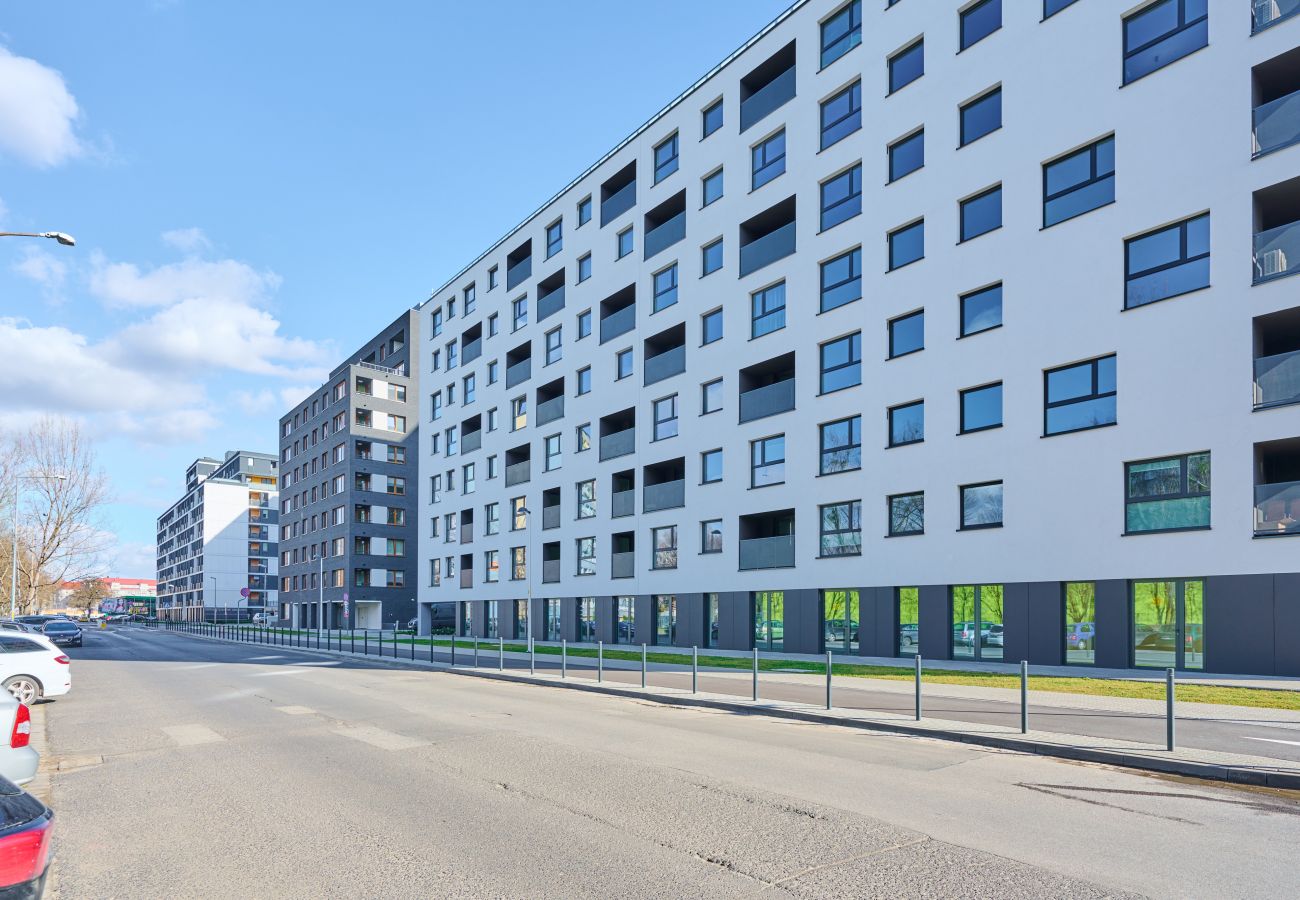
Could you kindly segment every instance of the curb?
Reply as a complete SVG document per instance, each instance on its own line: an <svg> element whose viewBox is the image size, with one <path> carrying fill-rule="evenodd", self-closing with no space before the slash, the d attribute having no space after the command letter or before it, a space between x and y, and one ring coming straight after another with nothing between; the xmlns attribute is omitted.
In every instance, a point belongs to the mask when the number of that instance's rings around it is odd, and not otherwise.
<svg viewBox="0 0 1300 900"><path fill-rule="evenodd" d="M1043 743L1023 738L921 728L900 723L853 720L810 711L683 695L666 695L636 688L612 687L597 683L555 681L525 674L449 666L445 664L391 657L359 656L347 651L286 647L295 652L337 659L362 659L394 668L410 668L499 681L579 691L623 698L634 698L667 706L687 706L714 709L746 715L757 715L869 731L934 739L1042 756L1086 762L1234 784L1300 791L1300 773L1285 772L1149 756L1137 753ZM173 632L188 637L228 644L242 643L217 638Z"/></svg>

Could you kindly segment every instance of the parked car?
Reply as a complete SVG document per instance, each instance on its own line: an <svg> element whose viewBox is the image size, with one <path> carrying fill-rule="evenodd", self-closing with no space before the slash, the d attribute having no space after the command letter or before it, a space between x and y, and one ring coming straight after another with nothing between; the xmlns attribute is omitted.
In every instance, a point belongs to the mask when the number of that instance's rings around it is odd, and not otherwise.
<svg viewBox="0 0 1300 900"><path fill-rule="evenodd" d="M252 623L256 625L262 625L264 626L271 625L275 620L272 614L264 612L255 614L252 618Z"/></svg>
<svg viewBox="0 0 1300 900"><path fill-rule="evenodd" d="M0 776L18 784L25 784L35 776L39 763L39 753L30 745L31 727L30 709L6 692L0 691ZM7 733L7 744L4 737ZM5 896L1 890L0 896Z"/></svg>
<svg viewBox="0 0 1300 900"><path fill-rule="evenodd" d="M71 660L45 636L35 634L21 635L10 632L0 632L0 684L21 702L29 705L44 697L66 694L71 688Z"/></svg>
<svg viewBox="0 0 1300 900"><path fill-rule="evenodd" d="M1000 624L993 624L981 633L981 644L990 647L1004 647L1004 626Z"/></svg>
<svg viewBox="0 0 1300 900"><path fill-rule="evenodd" d="M53 813L48 807L7 779L0 778L0 897L16 900L36 900L42 896L48 871L51 843Z"/></svg>
<svg viewBox="0 0 1300 900"><path fill-rule="evenodd" d="M1072 624L1066 635L1066 643L1067 649L1089 650L1093 648L1093 644L1095 640L1095 625L1091 622L1080 622Z"/></svg>
<svg viewBox="0 0 1300 900"><path fill-rule="evenodd" d="M899 652L917 647L919 643L919 626L915 624L905 624L900 626L899 635Z"/></svg>
<svg viewBox="0 0 1300 900"><path fill-rule="evenodd" d="M70 646L81 647L83 643L83 634L81 629L75 622L64 620L51 620L42 627L42 634L57 646Z"/></svg>
<svg viewBox="0 0 1300 900"><path fill-rule="evenodd" d="M38 629L44 625L48 621L59 618L51 615L40 615L35 614L31 615L16 616L15 621L20 623L32 626Z"/></svg>
<svg viewBox="0 0 1300 900"><path fill-rule="evenodd" d="M23 633L31 633L35 631L39 631L39 629L25 623L6 619L0 621L0 631L9 631Z"/></svg>

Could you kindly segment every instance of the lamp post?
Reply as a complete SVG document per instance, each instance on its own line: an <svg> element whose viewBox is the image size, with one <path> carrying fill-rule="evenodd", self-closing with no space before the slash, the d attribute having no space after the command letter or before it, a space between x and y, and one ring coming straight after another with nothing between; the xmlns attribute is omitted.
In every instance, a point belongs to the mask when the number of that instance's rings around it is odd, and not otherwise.
<svg viewBox="0 0 1300 900"><path fill-rule="evenodd" d="M22 480L26 479L35 480L50 480L63 481L67 479L66 475L56 474L37 473L16 476L14 485L13 518L12 522L13 536L11 566L11 599L10 620L14 619L16 615L16 603L19 561L19 549L18 530L20 485Z"/></svg>
<svg viewBox="0 0 1300 900"><path fill-rule="evenodd" d="M213 601L214 613L214 622L215 620L215 612L216 608L215 604L216 596L216 589L215 587L216 577L210 575L205 577L205 584L212 583L211 595L209 596L205 594L204 601L204 606L206 606L207 600L211 599Z"/></svg>
<svg viewBox="0 0 1300 900"><path fill-rule="evenodd" d="M533 613L532 606L532 567L528 559L531 555L531 512L526 506L519 509L525 516L526 542L526 555L525 560L527 595L527 610L529 634L528 638L530 646L532 640L531 631Z"/></svg>
<svg viewBox="0 0 1300 900"><path fill-rule="evenodd" d="M0 232L0 236L10 236L31 237L46 238L56 240L59 244L67 246L75 246L75 239L66 233L58 232L27 233L19 232Z"/></svg>

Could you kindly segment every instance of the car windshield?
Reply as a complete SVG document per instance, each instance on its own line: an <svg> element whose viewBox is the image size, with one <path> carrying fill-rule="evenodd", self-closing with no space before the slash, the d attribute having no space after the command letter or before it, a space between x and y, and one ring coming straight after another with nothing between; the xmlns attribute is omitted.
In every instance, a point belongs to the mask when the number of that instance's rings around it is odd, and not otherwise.
<svg viewBox="0 0 1300 900"><path fill-rule="evenodd" d="M44 627L44 631L48 632L63 631L73 631L77 630L77 626L73 623L69 622L49 622Z"/></svg>

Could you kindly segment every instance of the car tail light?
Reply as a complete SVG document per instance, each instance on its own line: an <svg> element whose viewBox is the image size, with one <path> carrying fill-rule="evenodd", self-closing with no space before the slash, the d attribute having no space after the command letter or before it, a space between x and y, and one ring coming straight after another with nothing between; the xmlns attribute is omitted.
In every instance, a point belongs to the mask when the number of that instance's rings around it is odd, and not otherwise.
<svg viewBox="0 0 1300 900"><path fill-rule="evenodd" d="M10 746L14 749L29 746L31 730L31 720L30 711L27 705L19 703L11 735Z"/></svg>
<svg viewBox="0 0 1300 900"><path fill-rule="evenodd" d="M52 818L48 812L28 829L0 838L0 887L7 887L32 881L40 877L45 870L48 861L52 828Z"/></svg>
<svg viewBox="0 0 1300 900"><path fill-rule="evenodd" d="M70 664L70 658L65 655L57 655L54 660L56 663L65 664L65 665Z"/></svg>

